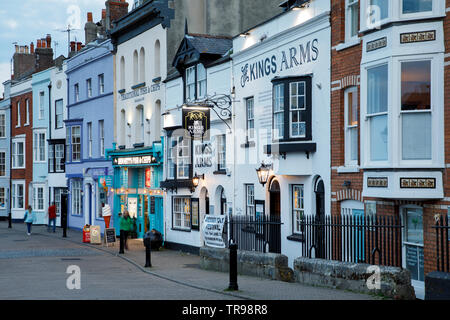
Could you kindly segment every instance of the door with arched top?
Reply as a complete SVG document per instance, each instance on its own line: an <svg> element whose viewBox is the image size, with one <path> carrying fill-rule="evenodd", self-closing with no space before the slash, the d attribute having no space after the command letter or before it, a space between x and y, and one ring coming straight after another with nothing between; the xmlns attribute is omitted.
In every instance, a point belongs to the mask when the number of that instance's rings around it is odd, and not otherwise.
<svg viewBox="0 0 450 320"><path fill-rule="evenodd" d="M281 191L280 186L277 180L273 180L271 184L269 189L270 197L270 214L269 218L270 223L268 228L269 230L269 252L274 253L281 253L281 218Z"/></svg>
<svg viewBox="0 0 450 320"><path fill-rule="evenodd" d="M315 217L316 221L315 236L315 258L326 258L325 233L324 222L325 224L325 190L323 180L319 178L316 182L315 190L316 206L316 210Z"/></svg>

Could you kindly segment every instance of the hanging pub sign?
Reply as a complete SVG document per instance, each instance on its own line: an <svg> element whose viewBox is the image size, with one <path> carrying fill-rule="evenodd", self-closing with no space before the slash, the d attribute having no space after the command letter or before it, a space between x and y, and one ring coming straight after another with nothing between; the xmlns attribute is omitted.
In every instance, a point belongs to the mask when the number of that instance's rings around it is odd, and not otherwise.
<svg viewBox="0 0 450 320"><path fill-rule="evenodd" d="M210 108L203 108L199 107L198 109L194 108L182 108L183 124L183 128L185 132L186 137L195 140L209 140L210 120Z"/></svg>

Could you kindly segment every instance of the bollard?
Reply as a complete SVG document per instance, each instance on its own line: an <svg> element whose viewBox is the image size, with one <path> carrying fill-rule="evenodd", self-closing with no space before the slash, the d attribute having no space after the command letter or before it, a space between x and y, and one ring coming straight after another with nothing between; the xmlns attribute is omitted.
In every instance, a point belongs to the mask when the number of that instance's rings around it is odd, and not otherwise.
<svg viewBox="0 0 450 320"><path fill-rule="evenodd" d="M229 287L228 289L232 291L237 291L238 289L237 276L237 244L235 243L230 243L229 249L230 253L230 258L229 256L230 264L230 278Z"/></svg>
<svg viewBox="0 0 450 320"><path fill-rule="evenodd" d="M63 230L63 236L61 237L66 238L67 236L66 229L67 231L66 225L64 225Z"/></svg>
<svg viewBox="0 0 450 320"><path fill-rule="evenodd" d="M143 243L146 249L145 251L146 253L146 261L145 268L149 268L152 267L151 262L151 239L152 235L151 231L150 231L145 234L143 239Z"/></svg>
<svg viewBox="0 0 450 320"><path fill-rule="evenodd" d="M120 249L119 254L124 254L124 235L121 229L120 234Z"/></svg>
<svg viewBox="0 0 450 320"><path fill-rule="evenodd" d="M8 219L8 228L11 229L12 227L12 219L11 212L9 212Z"/></svg>

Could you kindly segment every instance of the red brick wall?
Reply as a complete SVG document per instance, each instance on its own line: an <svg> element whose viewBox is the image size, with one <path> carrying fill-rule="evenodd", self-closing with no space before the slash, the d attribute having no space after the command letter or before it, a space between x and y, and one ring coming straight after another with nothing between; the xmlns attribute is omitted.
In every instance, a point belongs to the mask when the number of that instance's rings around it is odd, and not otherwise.
<svg viewBox="0 0 450 320"><path fill-rule="evenodd" d="M32 91L12 98L11 101L12 108L11 115L11 137L14 138L15 136L24 134L26 135L25 142L25 169L11 169L11 180L25 180L25 208L29 205L28 201L29 195L28 189L33 177L33 134L32 130L33 124L33 108ZM20 127L16 129L17 121L17 105L20 100L20 109L21 120ZM29 99L29 126L24 126L26 120L26 99Z"/></svg>

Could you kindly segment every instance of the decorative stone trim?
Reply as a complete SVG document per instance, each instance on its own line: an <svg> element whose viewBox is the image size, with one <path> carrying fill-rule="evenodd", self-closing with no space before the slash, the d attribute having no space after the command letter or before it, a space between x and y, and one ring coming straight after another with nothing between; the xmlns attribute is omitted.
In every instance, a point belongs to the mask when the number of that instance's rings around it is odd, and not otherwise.
<svg viewBox="0 0 450 320"><path fill-rule="evenodd" d="M358 190L352 189L346 189L336 192L336 201L353 200L362 202L362 192Z"/></svg>

